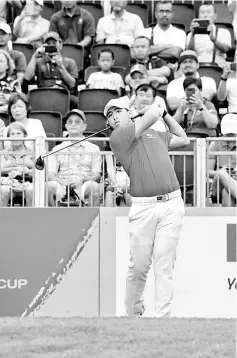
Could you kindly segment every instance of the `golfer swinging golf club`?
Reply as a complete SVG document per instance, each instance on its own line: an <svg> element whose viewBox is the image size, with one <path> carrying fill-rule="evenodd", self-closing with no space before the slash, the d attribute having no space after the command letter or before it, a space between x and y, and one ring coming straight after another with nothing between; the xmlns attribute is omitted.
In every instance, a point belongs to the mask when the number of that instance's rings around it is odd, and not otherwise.
<svg viewBox="0 0 237 358"><path fill-rule="evenodd" d="M140 117L133 121L128 110L120 99L113 99L106 104L104 114L113 130L110 140L112 150L116 157L122 164L130 179L130 187L132 199L132 206L129 213L130 237L130 261L127 275L125 304L127 316L140 315L144 314L145 306L143 300L143 294L149 269L153 258L155 277L155 317L171 316L171 303L173 295L173 285L172 274L175 258L177 245L181 229L184 212L184 204L176 175L167 150L186 146L189 144L189 140L180 125L162 108L155 104L144 108L140 112ZM158 132L149 128L158 120L163 118L169 129L169 132Z"/></svg>

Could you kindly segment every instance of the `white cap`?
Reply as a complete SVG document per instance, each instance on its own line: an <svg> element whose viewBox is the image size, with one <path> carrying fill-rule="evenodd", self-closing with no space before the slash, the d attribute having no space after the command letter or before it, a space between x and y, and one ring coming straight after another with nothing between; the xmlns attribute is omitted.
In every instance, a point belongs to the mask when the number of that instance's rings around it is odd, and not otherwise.
<svg viewBox="0 0 237 358"><path fill-rule="evenodd" d="M104 109L104 116L107 117L108 112L110 108L115 107L123 109L124 108L128 110L129 110L127 103L123 100L125 99L118 98L120 99L113 99L109 101L106 105Z"/></svg>
<svg viewBox="0 0 237 358"><path fill-rule="evenodd" d="M10 26L6 23L2 22L0 22L0 30L3 30L5 33L10 34L12 33L11 30Z"/></svg>
<svg viewBox="0 0 237 358"><path fill-rule="evenodd" d="M232 113L228 114L227 114L222 118L221 123L221 132L223 135L228 134L236 134L237 136L237 115L235 114L230 114Z"/></svg>
<svg viewBox="0 0 237 358"><path fill-rule="evenodd" d="M34 0L35 2L42 6L43 6L44 0Z"/></svg>

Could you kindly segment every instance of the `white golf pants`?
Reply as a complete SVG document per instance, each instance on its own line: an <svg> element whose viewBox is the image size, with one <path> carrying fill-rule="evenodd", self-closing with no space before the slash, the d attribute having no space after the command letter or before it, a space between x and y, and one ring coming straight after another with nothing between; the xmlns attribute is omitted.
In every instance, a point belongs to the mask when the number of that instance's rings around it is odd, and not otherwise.
<svg viewBox="0 0 237 358"><path fill-rule="evenodd" d="M130 259L126 284L126 296L125 301L126 311L128 316L139 315L143 312L143 294L145 287L147 275L153 259L155 279L155 311L156 317L170 316L171 312L171 304L173 296L173 280L172 273L176 254L176 250L181 229L184 213L184 203L179 189L172 193L170 200L158 202L156 197L148 198L132 198L132 206L129 213L130 237Z"/></svg>

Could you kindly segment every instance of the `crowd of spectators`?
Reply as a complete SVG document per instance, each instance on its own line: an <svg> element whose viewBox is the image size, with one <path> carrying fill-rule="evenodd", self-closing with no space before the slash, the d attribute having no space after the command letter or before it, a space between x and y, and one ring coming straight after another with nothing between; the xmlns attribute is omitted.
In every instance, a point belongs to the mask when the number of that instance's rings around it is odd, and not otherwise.
<svg viewBox="0 0 237 358"><path fill-rule="evenodd" d="M0 6L0 136L9 139L0 142L0 150L11 151L1 156L0 167L0 206L8 206L10 192L23 191L27 207L32 205L32 162L34 146L32 141L19 141L9 140L21 136L33 139L40 135L46 138L47 134L40 120L31 117L30 98L31 88L53 88L69 90L70 105L64 118L62 132L69 138L54 146L53 152L63 149L60 153L49 157L47 181L47 200L49 206L62 205L71 195L84 206L99 206L102 198L107 206L120 205L130 205L129 182L127 175L119 163L108 154L103 162L98 145L85 141L64 151L64 147L72 143L74 138L83 138L87 128L86 114L79 107L80 89L110 90L125 101L134 115L145 106L155 103L169 111L185 130L188 136L200 138L213 137L237 136L236 22L236 1L229 0L226 7L233 16L233 34L229 27L219 27L215 3L202 2L187 31L184 26L173 21L174 17L173 1L161 0L155 4L154 15L155 23L145 24L139 16L127 10L128 0L110 0L111 13L100 18L97 24L92 14L75 0L49 1L56 10L48 20L42 14L47 0L0 1ZM229 196L229 205L236 204L236 192L232 183L236 178L236 160L228 161L222 155L222 163L210 154L208 164L211 195L215 203L216 187L221 187L221 199L226 206L226 197ZM119 69L116 62L116 45L127 46L131 65ZM214 142L210 146L209 151L232 151L236 156L236 145L232 142ZM104 45L97 55L97 66L85 81L86 68L91 68L91 56L94 45ZM78 60L70 53L65 52L66 45L73 45L81 49L83 69L77 67ZM205 68L211 68L222 74L218 81L207 71L204 75L200 70L205 62ZM19 51L17 45L32 46L31 57L27 59L23 50ZM153 129L159 131L167 131L167 127L161 120L153 125ZM9 8L14 15L11 24L7 23ZM26 185L22 185L22 177L29 176ZM15 151L20 151L21 155L14 155ZM105 150L110 151L109 143Z"/></svg>

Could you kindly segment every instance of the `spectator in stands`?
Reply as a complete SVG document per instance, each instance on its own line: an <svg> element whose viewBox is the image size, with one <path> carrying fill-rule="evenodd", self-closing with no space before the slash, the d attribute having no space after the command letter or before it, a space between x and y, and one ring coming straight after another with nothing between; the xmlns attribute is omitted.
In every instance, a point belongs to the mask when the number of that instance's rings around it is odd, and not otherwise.
<svg viewBox="0 0 237 358"><path fill-rule="evenodd" d="M179 59L180 68L183 74L182 76L172 81L168 84L166 97L168 105L171 111L175 111L178 107L182 98L185 98L185 94L183 86L183 82L187 76L192 76L195 78L199 78L198 68L199 68L198 58L196 52L191 50L187 50L182 52ZM202 85L202 97L208 101L212 101L214 96L216 93L216 84L213 78L203 76L201 77Z"/></svg>
<svg viewBox="0 0 237 358"><path fill-rule="evenodd" d="M236 66L236 62L232 64L235 66L235 70L231 70L231 63L227 62L223 67L223 71L217 92L217 97L219 101L225 101L227 98L228 106L228 112L234 114L236 118L236 122L237 120L237 87Z"/></svg>
<svg viewBox="0 0 237 358"><path fill-rule="evenodd" d="M9 117L11 122L19 122L24 125L27 131L29 138L33 139L38 136L46 137L46 135L43 127L41 121L37 119L29 118L30 114L30 108L29 101L26 95L22 93L17 93L11 95L9 99L8 107L8 111ZM35 147L31 141L26 141L25 145L31 149ZM6 137L7 135L8 127L7 126L2 134ZM9 147L9 143L5 141L5 148ZM0 145L0 151L2 148L1 143Z"/></svg>
<svg viewBox="0 0 237 358"><path fill-rule="evenodd" d="M8 103L10 95L15 92L21 92L21 87L17 81L12 75L15 67L13 61L8 52L4 51L5 50L0 50L0 116L1 118L1 113L7 113L8 107Z"/></svg>
<svg viewBox="0 0 237 358"><path fill-rule="evenodd" d="M32 206L33 198L33 190L32 177L34 165L33 158L33 154L31 150L25 145L24 140L10 141L10 146L7 152L16 152L13 154L6 154L1 156L0 167L0 172L2 177L0 179L0 207L5 207L8 205L12 192L12 199L20 192L22 195L24 191L24 196L26 200L26 206ZM7 132L7 137L15 139L20 138L27 137L28 133L24 125L19 122L14 122L8 127Z"/></svg>
<svg viewBox="0 0 237 358"><path fill-rule="evenodd" d="M98 66L100 67L100 71L91 74L86 84L88 88L97 89L107 89L116 90L121 96L121 93L124 88L124 82L120 74L112 72L111 69L114 64L114 54L112 50L108 49L104 49L99 53L98 58Z"/></svg>
<svg viewBox="0 0 237 358"><path fill-rule="evenodd" d="M118 206L121 207L130 207L132 203L131 201L130 188L130 180L120 162L116 160L116 159L111 152L111 155L107 154L105 157L107 173L107 181L105 187L105 206L108 207ZM109 152L111 149L109 146Z"/></svg>
<svg viewBox="0 0 237 358"><path fill-rule="evenodd" d="M131 51L131 58L132 56L131 63L132 65L139 64L146 66L149 76L151 76L157 80L158 85L162 84L166 84L173 79L173 73L172 69L168 66L164 60L160 59L156 56L151 56L151 46L149 38L142 36L138 36L134 41Z"/></svg>
<svg viewBox="0 0 237 358"><path fill-rule="evenodd" d="M217 135L216 129L218 124L218 116L215 108L213 104L209 101L204 99L201 94L202 88L202 82L200 79L194 78L191 76L185 79L183 83L183 87L187 98L182 99L180 104L174 116L176 120L185 130L188 133L195 137L200 135L214 137Z"/></svg>
<svg viewBox="0 0 237 358"><path fill-rule="evenodd" d="M136 64L131 69L129 74L126 78L127 85L126 88L126 96L123 97L123 99L127 104L129 108L133 107L136 100L136 88L141 84L148 84L152 85L153 90L157 87L157 79L152 76L148 76L148 72L145 66L144 65ZM158 106L166 107L165 101L160 97L156 95L155 100Z"/></svg>
<svg viewBox="0 0 237 358"><path fill-rule="evenodd" d="M74 60L69 58L63 57L60 52L62 48L62 42L59 36L56 32L50 32L44 36L44 44L38 48L33 55L27 67L25 74L25 79L29 81L36 76L37 78L37 83L38 87L44 87L65 88L70 91L70 108L78 108L78 98L73 94L75 93L78 76L78 71L77 66ZM52 53L52 47L54 48Z"/></svg>
<svg viewBox="0 0 237 358"><path fill-rule="evenodd" d="M112 12L110 15L103 17L99 19L96 31L96 42L100 44L106 43L111 44L125 44L129 46L132 46L134 39L143 33L144 27L141 18L137 15L126 11L127 1L123 0L111 0L111 4Z"/></svg>
<svg viewBox="0 0 237 358"><path fill-rule="evenodd" d="M37 47L42 45L42 41L44 34L48 33L50 24L48 20L43 18L41 14L43 10L43 0L29 0L26 4L20 15L16 17L13 28L13 32L16 37L16 42L21 43L28 43L32 44Z"/></svg>
<svg viewBox="0 0 237 358"><path fill-rule="evenodd" d="M66 194L66 187L70 185L76 192L82 201L89 206L100 206L100 192L101 164L102 164L100 150L98 146L87 141L84 141L64 150L63 148L72 143L74 138L83 138L83 134L86 128L86 117L82 111L74 109L65 115L65 126L69 134L69 140L65 141L53 148L53 152L62 149L59 154L50 156L48 164L48 181L47 185L48 191L48 198L49 206L55 206L58 201ZM64 154L65 151L71 153L70 155ZM93 152L96 155L85 154ZM83 151L85 155L81 154Z"/></svg>
<svg viewBox="0 0 237 358"><path fill-rule="evenodd" d="M135 94L134 103L130 108L133 113L134 116L140 112L144 107L149 106L155 103L158 105L156 106L163 107L166 111L166 106L165 102L161 97L157 96L156 95L156 90L152 84L149 79L148 79L141 81L141 82L135 89ZM159 120L154 123L150 128L155 130L158 131L165 132L167 127L166 126L163 120Z"/></svg>
<svg viewBox="0 0 237 358"><path fill-rule="evenodd" d="M223 206L236 206L236 152L237 146L236 142L237 132L237 124L236 117L232 114L228 114L222 118L221 124L221 128L222 138L233 138L233 140L227 141L228 140L215 141L211 142L208 152L210 153L208 157L208 164L209 178L213 179L212 188L212 199L213 203L222 203ZM217 156L211 152L219 152L227 152L227 154Z"/></svg>
<svg viewBox="0 0 237 358"><path fill-rule="evenodd" d="M199 62L210 63L217 63L218 65L222 65L225 63L226 53L231 47L231 36L230 32L226 29L221 28L217 29L215 22L217 16L214 4L202 4L199 9L199 20L209 20L209 25L207 29L208 34L195 34L195 29L199 27L199 25L195 18L190 25L190 32L187 37L187 49L195 50L198 56Z"/></svg>
<svg viewBox="0 0 237 358"><path fill-rule="evenodd" d="M85 48L87 48L91 45L93 37L95 36L95 22L93 17L91 13L84 9L78 6L76 0L70 1L63 0L65 1L61 1L63 9L59 11L52 15L50 22L50 30L58 33L64 43L71 44L77 44Z"/></svg>
<svg viewBox="0 0 237 358"><path fill-rule="evenodd" d="M6 23L7 21L8 10L9 5L14 7L20 9L22 8L22 4L21 0L1 0L0 3L0 22L2 22Z"/></svg>
<svg viewBox="0 0 237 358"><path fill-rule="evenodd" d="M160 58L169 62L173 63L177 62L181 52L185 49L186 39L186 35L184 31L172 25L173 13L173 6L172 1L159 1L156 6L155 17L156 15L157 24L154 29L150 29L151 47L151 54L156 55Z"/></svg>
<svg viewBox="0 0 237 358"><path fill-rule="evenodd" d="M26 60L24 55L22 52L14 50L10 50L8 45L11 40L11 29L9 25L4 23L0 23L0 49L3 50L7 51L10 55L14 62L15 66L14 76L17 78L18 81L21 86L24 78L24 74L26 69Z"/></svg>
<svg viewBox="0 0 237 358"><path fill-rule="evenodd" d="M236 0L228 0L228 8L229 12L233 14L233 20L232 22L234 30L235 39L237 42L237 13L236 4Z"/></svg>

